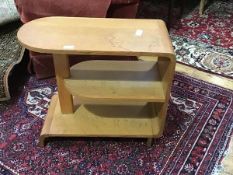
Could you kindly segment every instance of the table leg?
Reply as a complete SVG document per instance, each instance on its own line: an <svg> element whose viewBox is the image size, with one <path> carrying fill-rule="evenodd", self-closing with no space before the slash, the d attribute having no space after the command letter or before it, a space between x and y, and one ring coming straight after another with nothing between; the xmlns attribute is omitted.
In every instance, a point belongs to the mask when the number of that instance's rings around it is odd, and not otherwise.
<svg viewBox="0 0 233 175"><path fill-rule="evenodd" d="M173 0L169 0L168 14L167 17L167 27L169 31L171 26L172 20L172 18L173 14L172 16L173 10Z"/></svg>
<svg viewBox="0 0 233 175"><path fill-rule="evenodd" d="M152 146L153 138L147 138L147 146L150 147Z"/></svg>
<svg viewBox="0 0 233 175"><path fill-rule="evenodd" d="M206 0L202 0L200 1L199 14L202 15L203 15L204 9L206 2Z"/></svg>
<svg viewBox="0 0 233 175"><path fill-rule="evenodd" d="M65 114L73 113L74 111L73 102L73 98L69 91L68 91L64 85L64 78L69 78L70 76L70 69L69 60L67 55L59 54L54 54L53 57L54 64L56 77L57 83L59 100L60 102L61 112Z"/></svg>

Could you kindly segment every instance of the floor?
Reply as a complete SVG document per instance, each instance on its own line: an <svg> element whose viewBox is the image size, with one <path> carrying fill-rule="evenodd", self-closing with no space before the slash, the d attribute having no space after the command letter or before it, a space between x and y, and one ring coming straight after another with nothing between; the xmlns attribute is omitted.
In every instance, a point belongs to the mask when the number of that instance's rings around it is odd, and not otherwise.
<svg viewBox="0 0 233 175"><path fill-rule="evenodd" d="M222 77L212 74L207 73L185 65L177 63L176 66L176 71L190 76L194 78L202 80L216 85L229 89L233 90L233 79ZM231 137L231 143L230 141L228 152L226 156L223 160L222 163L223 169L220 173L220 175L233 175L233 134Z"/></svg>

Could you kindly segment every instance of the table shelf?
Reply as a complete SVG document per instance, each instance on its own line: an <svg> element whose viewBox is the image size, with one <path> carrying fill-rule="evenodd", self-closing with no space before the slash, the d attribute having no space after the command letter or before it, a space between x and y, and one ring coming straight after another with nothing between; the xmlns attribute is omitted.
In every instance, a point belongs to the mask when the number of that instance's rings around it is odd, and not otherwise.
<svg viewBox="0 0 233 175"><path fill-rule="evenodd" d="M116 101L120 102L124 101L139 102L165 102L165 96L160 76L157 67L157 62L131 61L88 61L77 64L71 68L71 75L69 79L65 79L65 86L69 91L73 95L77 96L82 99L93 100L100 102L109 102Z"/></svg>
<svg viewBox="0 0 233 175"><path fill-rule="evenodd" d="M112 137L135 137L148 138L157 136L160 132L161 128L159 124L159 119L153 111L153 106L149 103L130 105L80 105L77 109L74 114L62 114L61 111L59 101L57 96L54 96L52 100L48 114L46 118L45 124L52 122L50 127L42 131L42 135L47 136L43 133L50 133L51 137Z"/></svg>

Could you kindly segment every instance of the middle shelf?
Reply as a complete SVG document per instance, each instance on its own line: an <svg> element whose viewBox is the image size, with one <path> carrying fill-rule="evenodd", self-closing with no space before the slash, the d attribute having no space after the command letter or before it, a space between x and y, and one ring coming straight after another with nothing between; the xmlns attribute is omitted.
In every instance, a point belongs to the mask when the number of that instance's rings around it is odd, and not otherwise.
<svg viewBox="0 0 233 175"><path fill-rule="evenodd" d="M94 100L97 102L161 102L165 102L165 94L163 88L163 83L160 76L158 69L158 65L156 61L114 61L96 60L94 61L88 61L82 62L71 67L71 74L70 78L64 80L65 86L72 95L76 96L81 99Z"/></svg>

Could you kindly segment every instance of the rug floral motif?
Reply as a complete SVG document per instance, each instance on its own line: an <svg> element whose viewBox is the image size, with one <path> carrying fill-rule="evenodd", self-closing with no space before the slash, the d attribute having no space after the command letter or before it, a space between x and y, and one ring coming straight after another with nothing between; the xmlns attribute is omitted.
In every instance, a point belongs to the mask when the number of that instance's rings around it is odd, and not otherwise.
<svg viewBox="0 0 233 175"><path fill-rule="evenodd" d="M174 8L172 16L173 19L170 31L170 35L174 46L177 60L178 63L183 63L192 67L212 73L231 78L233 78L233 27L232 23L233 19L233 1L229 0L215 0L208 4L207 5L203 15L199 16L199 3L196 7L193 1L185 4L186 12L181 19L176 20L179 11L178 8ZM166 21L168 13L168 1L164 1L158 0L154 1L150 0L143 0L139 9L138 17L143 18L162 19Z"/></svg>
<svg viewBox="0 0 233 175"><path fill-rule="evenodd" d="M10 98L10 95L8 83L8 78L10 74L13 67L21 61L23 56L24 50L20 44L19 44L16 34L17 36L17 29L16 29L5 32L1 31L0 32L0 101L7 100Z"/></svg>
<svg viewBox="0 0 233 175"><path fill-rule="evenodd" d="M220 169L220 162L223 156L233 129L233 92L180 74L176 74L174 79L168 111L165 131L162 137L154 141L152 147L147 147L145 139L119 139L95 138L55 139L49 140L48 144L44 148L38 147L38 139L51 97L56 90L55 80L51 79L38 81L33 77L29 78L23 90L19 93L18 98L13 98L11 103L8 104L5 110L1 107L0 126L0 166L0 171L12 174L119 174L139 175L148 174L194 174L201 175L214 173Z"/></svg>
<svg viewBox="0 0 233 175"><path fill-rule="evenodd" d="M172 39L177 61L197 68L206 70L215 73L220 74L226 76L233 77L233 51L232 54L230 49L226 49L218 46L213 46L209 44L189 39L185 37L175 36L171 36Z"/></svg>
<svg viewBox="0 0 233 175"><path fill-rule="evenodd" d="M182 19L171 31L171 35L173 43L176 53L177 57L177 61L196 68L228 77L233 78L233 27L232 23L233 19L233 1L225 0L227 1L217 1L212 2L205 11L203 16L199 16L197 8L192 12Z"/></svg>
<svg viewBox="0 0 233 175"><path fill-rule="evenodd" d="M233 1L229 0L214 0L207 8L204 12L204 16L200 16L198 12L198 6L194 11L190 12L178 23L171 32L172 35L183 36L195 40L204 42L214 46L217 46L232 50L233 48L233 33L232 35L233 27L232 23L233 19Z"/></svg>

